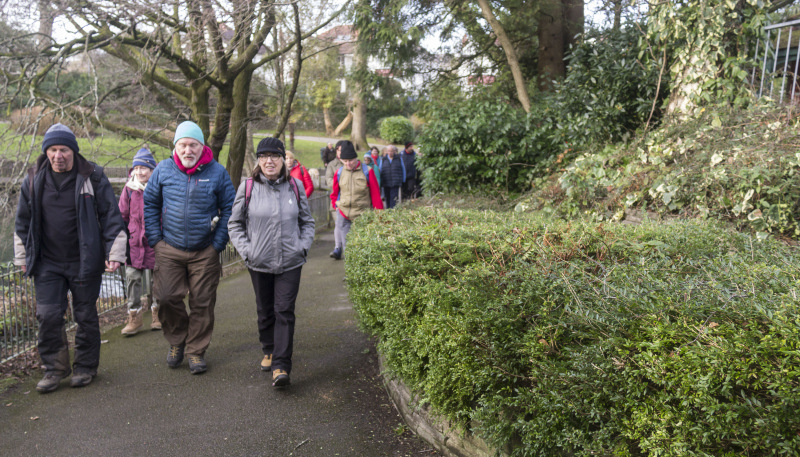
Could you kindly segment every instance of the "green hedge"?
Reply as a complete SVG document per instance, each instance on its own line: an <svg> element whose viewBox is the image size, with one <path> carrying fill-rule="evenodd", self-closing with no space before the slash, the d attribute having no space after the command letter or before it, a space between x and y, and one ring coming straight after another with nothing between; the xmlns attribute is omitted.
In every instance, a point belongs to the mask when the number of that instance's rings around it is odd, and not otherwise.
<svg viewBox="0 0 800 457"><path fill-rule="evenodd" d="M640 226L547 220L523 214L423 209L374 212L361 218L349 234L346 270L348 288L362 327L379 338L379 347L391 370L438 411L499 447L512 446L514 456L593 455L636 456L728 456L797 455L800 450L800 318L797 295L800 284L797 251L770 240L762 242L706 222L646 223Z"/></svg>
<svg viewBox="0 0 800 457"><path fill-rule="evenodd" d="M394 116L385 118L381 121L379 130L381 138L393 144L404 144L414 140L415 134L413 123L407 118L403 116Z"/></svg>

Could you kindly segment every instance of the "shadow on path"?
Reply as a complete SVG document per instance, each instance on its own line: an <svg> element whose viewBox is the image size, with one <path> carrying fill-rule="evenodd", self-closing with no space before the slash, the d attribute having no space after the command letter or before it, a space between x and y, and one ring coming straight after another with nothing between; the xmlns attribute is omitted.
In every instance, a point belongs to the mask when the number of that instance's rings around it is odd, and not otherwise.
<svg viewBox="0 0 800 457"><path fill-rule="evenodd" d="M437 456L430 446L408 433L382 386L378 371L375 349L369 338L358 330L342 279L345 265L327 257L333 245L333 232L319 232L303 270L298 304L291 388L279 391L271 387L271 374L259 371L259 363L262 356L257 336L254 299L248 273L242 272L220 282L214 336L206 357L210 370L202 375L191 376L186 360L178 369L169 369L164 362L168 346L160 332L145 331L131 338L122 338L119 326L105 333L99 373L92 384L82 389L69 388L67 378L56 392L40 395L33 390L37 379L30 379L0 396L0 455L184 456L188 455L271 456Z"/></svg>

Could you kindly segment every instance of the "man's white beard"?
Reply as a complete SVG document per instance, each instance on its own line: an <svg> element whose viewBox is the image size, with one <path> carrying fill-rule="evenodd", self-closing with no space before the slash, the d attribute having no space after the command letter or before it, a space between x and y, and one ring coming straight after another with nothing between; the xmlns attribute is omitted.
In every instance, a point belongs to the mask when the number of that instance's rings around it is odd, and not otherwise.
<svg viewBox="0 0 800 457"><path fill-rule="evenodd" d="M195 165L199 160L199 156L194 157L191 161L184 160L180 155L178 155L179 159L184 167L188 169L189 169L195 166Z"/></svg>

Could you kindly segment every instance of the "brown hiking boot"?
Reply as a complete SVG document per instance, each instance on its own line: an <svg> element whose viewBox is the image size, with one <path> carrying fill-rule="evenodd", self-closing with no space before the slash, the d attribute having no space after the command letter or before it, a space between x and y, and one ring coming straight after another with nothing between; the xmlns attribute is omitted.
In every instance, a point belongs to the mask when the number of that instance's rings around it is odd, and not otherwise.
<svg viewBox="0 0 800 457"><path fill-rule="evenodd" d="M128 320L125 326L120 333L127 336L132 336L139 332L143 325L143 311L141 308L137 310L130 310L128 314Z"/></svg>
<svg viewBox="0 0 800 457"><path fill-rule="evenodd" d="M152 315L151 330L161 330L162 326L158 316L158 306L159 305L155 304L151 307Z"/></svg>
<svg viewBox="0 0 800 457"><path fill-rule="evenodd" d="M285 370L279 369L275 369L273 372L273 381L272 385L275 387L282 387L290 385L290 379L288 374Z"/></svg>
<svg viewBox="0 0 800 457"><path fill-rule="evenodd" d="M261 361L260 366L262 371L271 371L272 359L272 354L267 354L269 355L265 355Z"/></svg>

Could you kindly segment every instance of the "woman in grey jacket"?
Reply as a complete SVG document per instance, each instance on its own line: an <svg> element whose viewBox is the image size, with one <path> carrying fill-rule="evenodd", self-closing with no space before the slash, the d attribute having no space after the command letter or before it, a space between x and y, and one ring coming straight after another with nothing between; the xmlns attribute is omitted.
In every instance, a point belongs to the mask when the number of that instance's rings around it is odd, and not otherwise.
<svg viewBox="0 0 800 457"><path fill-rule="evenodd" d="M292 363L293 336L295 323L295 303L299 288L302 266L306 261L306 255L314 239L315 225L304 190L302 182L290 177L285 161L285 147L279 139L265 138L258 145L256 153L258 160L251 177L239 186L228 226L231 241L243 259L250 273L257 305L259 337L264 355L260 369L273 372L273 387L288 386Z"/></svg>

